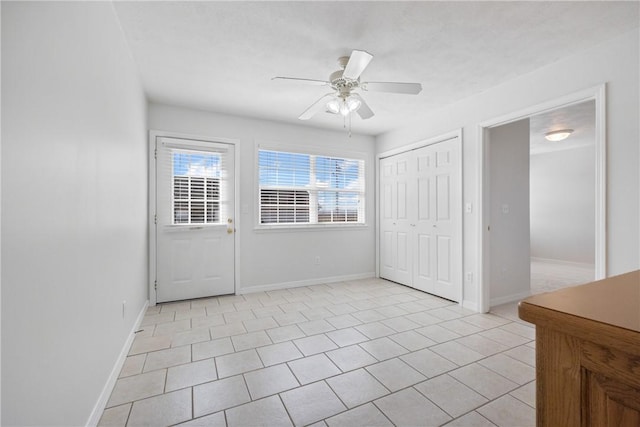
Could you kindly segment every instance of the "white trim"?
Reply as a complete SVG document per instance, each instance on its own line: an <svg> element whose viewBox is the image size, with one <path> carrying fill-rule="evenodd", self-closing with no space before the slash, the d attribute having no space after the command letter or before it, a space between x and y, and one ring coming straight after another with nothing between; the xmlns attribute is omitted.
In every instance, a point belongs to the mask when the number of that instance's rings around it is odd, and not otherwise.
<svg viewBox="0 0 640 427"><path fill-rule="evenodd" d="M286 232L313 231L348 231L346 230L353 231L370 228L370 225L363 223L314 223L310 224L304 223L297 223L299 224L262 225L254 227L253 231L257 233Z"/></svg>
<svg viewBox="0 0 640 427"><path fill-rule="evenodd" d="M380 208L379 204L380 202L380 187L379 183L380 179L380 155L376 154L374 162L374 203L375 225L374 235L375 257L375 277L380 278Z"/></svg>
<svg viewBox="0 0 640 427"><path fill-rule="evenodd" d="M146 300L124 344L112 370L88 419L85 425L88 426L97 426L104 411L128 354L135 337L136 331L139 329L147 309L149 306L149 300Z"/></svg>
<svg viewBox="0 0 640 427"><path fill-rule="evenodd" d="M607 277L607 243L606 239L607 185L607 159L606 155L607 151L606 146L606 85L603 84L598 87L594 96L595 102L595 123L596 127L595 154L596 158L595 163L596 192L595 199L596 206L595 219L596 226L595 235L595 280L603 279Z"/></svg>
<svg viewBox="0 0 640 427"><path fill-rule="evenodd" d="M260 139L255 139L256 167L258 166L257 154L259 149L277 151L282 151L290 153L305 154L320 156L325 156L348 157L356 159L366 160L369 155L367 152L363 151L352 150L333 147L323 147L307 145L293 144L274 140Z"/></svg>
<svg viewBox="0 0 640 427"><path fill-rule="evenodd" d="M526 118L531 116L591 100L595 100L595 126L596 130L595 139L595 173L596 177L595 200L595 280L607 277L606 266L607 261L606 244L606 92L606 84L603 84L570 94L480 123L477 128L479 152L477 156L478 208L477 233L477 284L478 308L483 312L489 311L490 307L494 302L490 297L489 281L488 273L489 253L485 250L489 240L487 229L489 222L489 216L485 209L489 204L489 196L487 175L490 169L489 159L488 129Z"/></svg>
<svg viewBox="0 0 640 427"><path fill-rule="evenodd" d="M273 284L250 286L238 290L237 294L249 294L253 293L286 289L332 283L354 280L359 280L377 277L373 271L368 273L364 273L348 275L319 278L309 279L299 281L285 282Z"/></svg>
<svg viewBox="0 0 640 427"><path fill-rule="evenodd" d="M156 254L156 226L155 222L156 206L156 175L155 158L156 140L163 137L194 141L194 143L202 142L221 143L233 145L234 149L234 218L235 222L234 245L234 292L237 293L241 283L240 272L240 240L237 236L241 225L239 192L240 162L238 152L239 140L219 137L213 137L158 130L149 130L149 162L148 167L149 193L148 216L149 238L149 306L156 306L157 298L155 288L157 259Z"/></svg>
<svg viewBox="0 0 640 427"><path fill-rule="evenodd" d="M376 159L378 160L395 155L405 153L409 151L415 150L426 146L456 138L460 138L462 141L462 128L461 128L433 137L396 148L385 151L376 155Z"/></svg>
<svg viewBox="0 0 640 427"><path fill-rule="evenodd" d="M530 291L525 291L519 293L497 298L491 300L491 305L492 307L521 300L530 296L531 295Z"/></svg>
<svg viewBox="0 0 640 427"><path fill-rule="evenodd" d="M157 131L151 130L149 134L148 167L148 221L149 255L148 278L149 278L148 289L149 302L150 306L156 306L157 297L155 288L157 259L156 258L156 226L155 222L156 210L156 140L161 134Z"/></svg>
<svg viewBox="0 0 640 427"><path fill-rule="evenodd" d="M325 230L333 228L339 229L369 227L370 222L366 210L367 196L367 177L370 172L368 165L372 159L371 154L361 151L337 149L332 147L326 148L321 148L310 146L302 146L280 142L272 140L256 139L254 145L254 218L253 231L260 233L264 232L299 231L306 231L310 229L316 228ZM364 169L364 191L362 195L364 222L339 223L341 222L328 223L276 224L260 224L260 203L259 150L272 151L276 151L325 157L329 156L362 161Z"/></svg>
<svg viewBox="0 0 640 427"><path fill-rule="evenodd" d="M488 286L484 287L484 283L489 283L489 268L484 267L489 265L489 261L490 253L488 243L488 225L489 213L484 211L489 208L488 195L483 190L485 183L488 183L489 159L488 129L479 125L478 128L478 141L479 151L477 155L477 216L476 239L477 244L476 257L476 279L477 308L479 312L488 312L490 307L489 299L490 295L490 290Z"/></svg>
<svg viewBox="0 0 640 427"><path fill-rule="evenodd" d="M463 145L463 127L434 137L412 143L380 153L376 154L375 161L375 218L375 273L376 277L380 278L380 192L379 184L380 176L380 160L385 158L415 150L431 145L458 138L460 146L459 153L460 174L459 178L461 191L460 192L460 229L458 246L459 250L460 266L460 288L458 294L459 305L463 305L465 279L464 268L464 204Z"/></svg>

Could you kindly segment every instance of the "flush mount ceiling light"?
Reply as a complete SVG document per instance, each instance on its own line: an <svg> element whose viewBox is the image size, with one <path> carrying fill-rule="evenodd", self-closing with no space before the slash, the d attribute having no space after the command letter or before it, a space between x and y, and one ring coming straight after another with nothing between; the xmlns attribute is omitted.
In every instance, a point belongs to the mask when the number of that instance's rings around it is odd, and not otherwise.
<svg viewBox="0 0 640 427"><path fill-rule="evenodd" d="M573 129L561 129L563 130L559 130L548 132L545 134L545 138L549 141L556 142L561 141L565 139L572 133L573 133Z"/></svg>

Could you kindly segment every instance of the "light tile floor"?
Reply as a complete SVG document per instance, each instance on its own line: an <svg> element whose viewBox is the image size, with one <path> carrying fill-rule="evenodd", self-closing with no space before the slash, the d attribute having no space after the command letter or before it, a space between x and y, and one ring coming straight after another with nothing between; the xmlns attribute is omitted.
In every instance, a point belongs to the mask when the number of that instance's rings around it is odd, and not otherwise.
<svg viewBox="0 0 640 427"><path fill-rule="evenodd" d="M498 307L488 314L474 313L446 300L377 278L340 283L163 304L149 308L102 417L99 425L264 426L312 425L317 426L530 426L535 425L535 327L518 319L515 303Z"/></svg>

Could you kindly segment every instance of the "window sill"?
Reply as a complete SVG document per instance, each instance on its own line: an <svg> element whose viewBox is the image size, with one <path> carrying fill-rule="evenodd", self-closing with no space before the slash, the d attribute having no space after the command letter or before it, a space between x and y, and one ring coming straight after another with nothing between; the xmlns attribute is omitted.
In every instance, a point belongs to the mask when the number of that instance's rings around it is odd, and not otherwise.
<svg viewBox="0 0 640 427"><path fill-rule="evenodd" d="M319 231L324 231L329 230L334 231L341 230L359 230L369 228L368 223L360 224L304 224L294 225L290 224L282 225L258 225L254 226L254 231L258 233L283 232Z"/></svg>

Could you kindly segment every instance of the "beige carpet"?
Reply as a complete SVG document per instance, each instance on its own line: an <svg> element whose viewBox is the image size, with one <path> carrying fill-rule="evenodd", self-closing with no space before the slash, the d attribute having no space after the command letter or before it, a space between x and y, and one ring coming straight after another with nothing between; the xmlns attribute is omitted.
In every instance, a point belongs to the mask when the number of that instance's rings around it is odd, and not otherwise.
<svg viewBox="0 0 640 427"><path fill-rule="evenodd" d="M595 276L595 267L593 266L565 263L549 262L538 260L531 260L531 290L532 294L547 292L567 287L579 285L593 281Z"/></svg>

